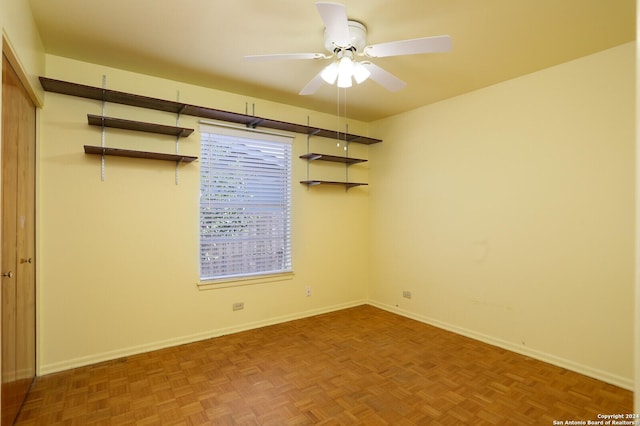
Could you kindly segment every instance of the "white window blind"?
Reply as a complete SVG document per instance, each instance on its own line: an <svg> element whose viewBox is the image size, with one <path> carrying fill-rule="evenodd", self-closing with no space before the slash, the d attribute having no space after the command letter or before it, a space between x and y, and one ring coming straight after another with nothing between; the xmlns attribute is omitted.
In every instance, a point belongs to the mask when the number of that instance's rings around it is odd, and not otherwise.
<svg viewBox="0 0 640 426"><path fill-rule="evenodd" d="M202 126L200 130L201 136L200 179L200 275L201 281L285 272L291 271L291 139L271 134L259 134L233 129Z"/></svg>

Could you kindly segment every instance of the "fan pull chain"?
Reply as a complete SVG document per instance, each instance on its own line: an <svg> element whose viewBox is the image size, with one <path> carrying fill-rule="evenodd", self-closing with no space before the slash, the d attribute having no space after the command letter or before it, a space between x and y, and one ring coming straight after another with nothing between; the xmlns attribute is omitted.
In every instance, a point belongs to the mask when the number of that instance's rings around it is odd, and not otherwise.
<svg viewBox="0 0 640 426"><path fill-rule="evenodd" d="M347 117L347 90L345 87L344 92L344 112L345 124L346 128L344 136L345 138L344 150L347 151L348 142L347 141L348 128Z"/></svg>
<svg viewBox="0 0 640 426"><path fill-rule="evenodd" d="M338 149L340 146L340 89L336 84L337 96L337 109L336 118L337 122L336 127L336 135L337 145Z"/></svg>

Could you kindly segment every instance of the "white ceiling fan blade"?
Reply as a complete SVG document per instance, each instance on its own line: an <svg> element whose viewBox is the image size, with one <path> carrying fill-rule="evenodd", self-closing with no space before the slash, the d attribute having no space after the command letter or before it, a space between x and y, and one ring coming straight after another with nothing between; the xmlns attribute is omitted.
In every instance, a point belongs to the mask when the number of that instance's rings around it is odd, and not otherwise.
<svg viewBox="0 0 640 426"><path fill-rule="evenodd" d="M272 54L250 55L244 56L244 59L250 61L258 61L281 60L294 60L319 59L326 58L326 55L319 53L286 53L284 54Z"/></svg>
<svg viewBox="0 0 640 426"><path fill-rule="evenodd" d="M365 47L364 54L370 57L382 57L406 55L414 54L447 52L451 50L452 46L451 39L447 34L441 36L427 37L414 39L383 43Z"/></svg>
<svg viewBox="0 0 640 426"><path fill-rule="evenodd" d="M362 62L362 64L370 73L369 78L382 86L391 92L395 92L400 90L406 86L405 82L399 79L392 74L380 67L372 63L368 62Z"/></svg>
<svg viewBox="0 0 640 426"><path fill-rule="evenodd" d="M345 6L337 3L325 2L317 2L316 6L321 17L325 25L328 37L333 43L340 47L348 47L351 43L347 15Z"/></svg>
<svg viewBox="0 0 640 426"><path fill-rule="evenodd" d="M321 71L310 81L307 84L299 93L301 95L311 95L315 93L324 83L324 81L321 76L322 71Z"/></svg>

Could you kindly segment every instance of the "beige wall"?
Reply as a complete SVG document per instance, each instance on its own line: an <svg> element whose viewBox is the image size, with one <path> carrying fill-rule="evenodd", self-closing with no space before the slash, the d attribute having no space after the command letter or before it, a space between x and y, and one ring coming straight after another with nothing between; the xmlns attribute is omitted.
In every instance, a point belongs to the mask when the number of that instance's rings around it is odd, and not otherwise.
<svg viewBox="0 0 640 426"><path fill-rule="evenodd" d="M100 179L100 157L83 154L83 144L101 145L100 129L87 125L86 114L101 114L101 102L46 92L45 105L41 113L42 140L39 159L39 304L40 319L39 362L41 374L124 355L363 303L369 278L368 265L368 188L350 189L316 186L309 190L298 182L307 178L307 163L297 157L307 151L306 136L296 135L293 147L293 278L263 283L205 290L198 287L198 163L184 165L179 168L179 185L175 184L175 164L166 162L106 157L105 182ZM102 85L102 75L106 75L108 88L166 99L176 99L178 90L182 102L244 113L246 102L255 105L257 115L305 124L309 115L311 124L332 129L336 122L334 117L264 101L56 57L47 56L47 77L97 86ZM175 138L106 129L106 146L173 153L175 148ZM109 116L175 125L176 115L107 103L105 114ZM344 176L344 166L337 169L330 164L312 164L311 177L338 178ZM198 131L180 142L180 153L199 156ZM337 153L335 141L314 137L309 149ZM351 177L368 181L367 165L350 168ZM368 146L351 144L352 155L367 158ZM198 129L197 118L182 116L179 125ZM350 132L367 134L367 125L350 121ZM232 303L245 302L245 310L232 312ZM305 297L305 287L312 286L312 297Z"/></svg>
<svg viewBox="0 0 640 426"><path fill-rule="evenodd" d="M634 44L629 44L374 123L370 131L386 141L370 149L371 267L370 301L378 306L595 376L631 389L633 385L634 179ZM411 300L402 297L403 289L413 292Z"/></svg>

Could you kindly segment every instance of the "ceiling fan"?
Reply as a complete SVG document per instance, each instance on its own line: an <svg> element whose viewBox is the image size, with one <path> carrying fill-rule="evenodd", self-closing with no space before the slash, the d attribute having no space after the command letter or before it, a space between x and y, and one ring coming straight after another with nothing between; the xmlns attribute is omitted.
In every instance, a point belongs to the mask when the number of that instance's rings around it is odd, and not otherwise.
<svg viewBox="0 0 640 426"><path fill-rule="evenodd" d="M352 79L359 84L369 78L393 93L403 88L407 84L387 71L371 62L368 58L386 57L415 54L447 52L451 50L451 40L449 36L445 35L404 40L371 45L366 45L367 28L362 23L348 19L345 5L329 2L317 2L316 6L325 25L324 40L324 46L330 54L318 53L293 53L254 55L245 56L245 59L253 61L288 59L333 59L335 60L321 70L298 94L303 95L313 95L322 85L324 81L330 84L337 83L337 87L352 87ZM364 61L357 61L361 57L365 57Z"/></svg>

